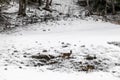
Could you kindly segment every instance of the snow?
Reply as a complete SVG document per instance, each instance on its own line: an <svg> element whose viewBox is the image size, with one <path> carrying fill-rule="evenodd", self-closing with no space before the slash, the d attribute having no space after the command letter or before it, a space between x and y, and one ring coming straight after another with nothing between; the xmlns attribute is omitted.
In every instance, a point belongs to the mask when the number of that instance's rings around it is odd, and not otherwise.
<svg viewBox="0 0 120 80"><path fill-rule="evenodd" d="M86 80L93 80L93 79L97 80L95 79L100 80L104 80L102 79L107 80L119 80L119 78L112 77L112 75L110 74L105 72L101 72L97 73L95 72L90 74L82 73L71 73L73 74L69 73L65 73L53 72L49 71L43 72L33 71L35 70L31 71L33 70L11 70L3 73L6 78L6 79L3 80L40 80L38 79L47 80L57 80L55 79L60 80L79 80L77 79ZM16 75L13 75L14 74Z"/></svg>
<svg viewBox="0 0 120 80"><path fill-rule="evenodd" d="M112 67L115 65L112 63L119 63L120 56L119 55L120 50L119 47L107 44L107 41L119 41L119 32L120 26L118 25L113 24L104 22L99 22L80 20L73 20L63 21L65 20L52 23L54 22L43 23L39 24L39 23L28 26L23 27L19 27L15 29L0 34L0 51L3 57L5 58L1 58L1 64L2 66L7 62L3 60L9 59L7 60L11 61L7 64L9 65L13 65L12 70L8 65L7 70L4 70L4 68L0 70L2 80L32 80L36 79L37 80L41 79L48 80L50 79L55 80L75 80L80 79L87 80L91 80L95 79L100 80L106 79L104 80L118 80L120 75L119 70L120 67ZM78 55L78 57L76 57L76 61L84 61L80 56L85 56L84 52L85 53L90 54L95 54L100 57L102 59L107 58L111 60L107 62L110 66L111 67L109 71L107 72L103 72L101 71L88 73L82 72L78 72L70 71L70 69L66 70L66 68L62 68L55 71L54 72L46 69L43 69L39 67L38 70L30 67L24 69L24 67L24 65L18 63L22 61L27 64L26 60L22 56L24 52L30 53L30 54L34 55L40 52L41 54L42 50L48 50L49 52L43 54L59 55L62 52L69 52L70 49L72 49L74 54L73 53L73 57ZM9 56L16 50L18 50L18 53L13 54L19 57ZM23 69L19 69L14 67L16 66L22 66L23 68ZM65 62L63 66L67 66L70 65L68 62ZM65 48L60 47L63 46L67 44L68 42L68 46L69 47ZM83 46L81 45L85 45L86 47L81 48L81 50L79 46ZM117 71L117 72L113 74L112 71ZM54 50L58 50L55 53ZM66 44L61 44L63 42ZM50 29L50 31L46 30ZM76 47L73 45L77 45ZM65 65L65 64L68 64L69 65ZM65 70L65 72L62 71ZM47 31L42 31L45 30Z"/></svg>
<svg viewBox="0 0 120 80"><path fill-rule="evenodd" d="M120 39L120 25L113 24L108 22L104 22L100 20L96 22L91 18L90 17L88 21L74 18L69 18L65 20L55 21L51 21L39 23L32 24L25 26L17 27L11 30L10 30L0 33L0 80L53 80L80 80L78 79L85 80L119 80L120 78L120 47L108 44L107 42L118 41L119 43ZM69 53L70 49L71 50L73 51L72 55L73 59L57 59L59 60L57 61L62 63L59 65L49 65L34 67L34 61L39 62L36 60L31 58L32 55L41 54L49 55L58 56L62 53ZM73 65L71 61L77 62L81 61L84 63L88 62L90 63L94 63L94 61L100 61L98 60L102 60L101 64L103 69L103 71L99 70L94 70L90 72L77 71L77 70ZM62 7L56 7L56 9L63 10L58 8L64 8L66 4L67 8L68 8L70 4L74 5L70 5L76 7L73 3L72 0L54 0L54 3L59 3L63 5ZM85 56L89 54L90 55L96 55L98 59L91 61L85 60ZM10 10L14 12L15 9L10 8ZM64 13L68 13L66 8ZM99 68L100 66L98 65L94 65ZM43 52L43 50L47 50L47 52ZM27 55L27 58L22 57ZM79 65L75 66L79 68ZM26 66L26 65L30 65L31 66ZM54 69L55 70L50 70L50 69ZM63 67L60 66L62 65Z"/></svg>

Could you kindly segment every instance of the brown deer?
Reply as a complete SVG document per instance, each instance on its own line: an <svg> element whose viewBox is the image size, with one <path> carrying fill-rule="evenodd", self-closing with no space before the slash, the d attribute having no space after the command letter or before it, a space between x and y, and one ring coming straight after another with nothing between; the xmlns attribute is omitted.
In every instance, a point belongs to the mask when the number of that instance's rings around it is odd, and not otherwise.
<svg viewBox="0 0 120 80"><path fill-rule="evenodd" d="M72 53L72 51L71 49L69 53L61 53L61 57L65 59L71 58L70 57Z"/></svg>
<svg viewBox="0 0 120 80"><path fill-rule="evenodd" d="M87 65L85 66L81 66L82 70L83 71L90 72L94 70L95 68L95 66L93 65Z"/></svg>

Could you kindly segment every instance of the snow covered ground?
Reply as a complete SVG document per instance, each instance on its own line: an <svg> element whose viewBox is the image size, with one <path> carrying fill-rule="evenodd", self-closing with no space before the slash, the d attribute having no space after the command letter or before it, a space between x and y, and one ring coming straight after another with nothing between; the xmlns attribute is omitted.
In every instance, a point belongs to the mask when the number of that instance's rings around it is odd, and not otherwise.
<svg viewBox="0 0 120 80"><path fill-rule="evenodd" d="M73 18L69 18L65 20L56 21L52 21L32 24L25 26L17 27L10 30L7 30L1 33L0 34L0 80L53 80L94 80L92 79L99 80L119 80L120 78L120 47L109 44L106 42L118 41L119 43L120 39L120 25L112 24L108 22L97 21L97 22L93 21L91 17L89 20L84 20ZM31 57L33 56L37 56L42 54L55 56L53 57L55 58L48 60L35 59ZM65 59L61 57L58 57L63 53L69 53L70 51L71 50L72 50L72 54L69 59ZM91 70L87 72L82 69L88 65L90 65L95 68L93 69L89 69ZM91 60L87 59L88 54L90 56L94 56L97 58ZM72 0L63 0L67 2L66 3L65 5L70 5ZM55 61L52 64L51 61ZM62 5L62 2L58 2L61 3Z"/></svg>
<svg viewBox="0 0 120 80"><path fill-rule="evenodd" d="M1 58L0 62L1 68L0 72L1 80L32 80L36 79L37 80L42 79L47 80L51 79L56 80L56 79L61 80L74 80L81 79L90 80L94 79L101 80L105 79L106 80L110 79L111 80L119 80L120 72L119 73L120 67L120 62L119 64L120 58L120 48L116 46L107 44L107 42L115 41L119 41L120 40L119 36L120 32L120 26L118 25L113 24L104 22L99 22L89 21L74 19L69 19L66 21L59 21L44 23L39 23L27 26L15 28L15 29L7 31L8 32L2 32L0 35L0 52ZM54 55L57 56L64 52L70 52L68 51L73 50L72 57L76 59L73 60L78 62L81 61L84 63L86 62L90 63L94 63L93 62L84 60L84 56L88 55L96 55L97 57L97 61L99 60L103 60L101 63L103 69L102 71L98 69L92 71L92 72L88 73L80 71L76 71L76 69L72 66L71 65L71 59L67 61L63 61L60 65L63 65L64 67L59 68L59 64L58 66L54 65L53 66L49 65L45 66L39 66L35 67L34 62L39 62L35 60L30 58L30 56L38 54L38 53ZM104 58L105 59L109 59L107 61L105 60L105 62L104 63ZM47 52L43 52L43 50L47 50ZM25 59L24 56L29 56ZM104 65L103 63L107 64L108 65ZM100 67L96 65L95 65L98 68ZM50 69L53 68L53 70ZM77 67L79 66L78 64ZM108 68L107 70L105 69Z"/></svg>

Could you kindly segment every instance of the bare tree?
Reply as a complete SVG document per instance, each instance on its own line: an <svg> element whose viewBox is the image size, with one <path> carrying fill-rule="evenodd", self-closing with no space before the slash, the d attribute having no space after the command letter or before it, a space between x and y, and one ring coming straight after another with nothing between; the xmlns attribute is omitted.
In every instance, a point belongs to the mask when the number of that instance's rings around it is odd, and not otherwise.
<svg viewBox="0 0 120 80"><path fill-rule="evenodd" d="M46 3L45 8L49 8L49 0L46 0Z"/></svg>
<svg viewBox="0 0 120 80"><path fill-rule="evenodd" d="M51 10L50 9L50 5L52 4L52 0L46 0L46 4L44 8L43 9L48 11L51 12L53 11Z"/></svg>
<svg viewBox="0 0 120 80"><path fill-rule="evenodd" d="M50 0L49 5L53 4L52 3L52 0Z"/></svg>
<svg viewBox="0 0 120 80"><path fill-rule="evenodd" d="M38 0L39 6L43 5L42 4L42 0Z"/></svg>
<svg viewBox="0 0 120 80"><path fill-rule="evenodd" d="M105 4L105 12L104 12L106 16L107 14L107 1Z"/></svg>
<svg viewBox="0 0 120 80"><path fill-rule="evenodd" d="M87 6L88 7L90 7L89 0L86 0Z"/></svg>
<svg viewBox="0 0 120 80"><path fill-rule="evenodd" d="M22 16L26 16L26 8L27 0L19 0L19 10L18 15Z"/></svg>
<svg viewBox="0 0 120 80"><path fill-rule="evenodd" d="M112 8L112 13L115 14L116 13L115 8L115 0L111 0Z"/></svg>

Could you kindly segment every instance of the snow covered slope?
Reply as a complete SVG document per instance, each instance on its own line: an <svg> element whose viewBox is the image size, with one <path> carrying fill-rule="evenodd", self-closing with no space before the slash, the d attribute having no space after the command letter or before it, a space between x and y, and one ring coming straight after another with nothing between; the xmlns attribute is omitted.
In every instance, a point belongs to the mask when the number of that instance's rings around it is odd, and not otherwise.
<svg viewBox="0 0 120 80"><path fill-rule="evenodd" d="M119 64L120 54L119 56L120 50L120 48L112 45L107 44L107 41L118 41L120 40L119 35L120 37L120 26L118 25L112 24L110 23L89 21L74 19L69 19L66 21L59 21L44 23L39 23L27 26L15 28L15 29L4 32L0 34L0 48L1 58L0 62L1 68L0 69L1 80L29 80L27 79L32 80L36 79L37 80L42 79L47 80L51 79L54 80L58 79L59 80L72 80L81 79L90 80L94 79L101 80L105 79L106 80L108 79L113 80L119 80L120 72L119 73L120 66L116 66L113 64ZM29 58L24 58L23 56L27 53L30 55L35 55L39 53L48 54L54 55L58 55L63 52L69 52L69 49L70 50L74 51L73 52L72 56L76 58L75 61L79 61L86 62L83 58L84 58L84 56L89 54L99 56L98 60L101 59L108 59L107 63L106 61L107 66L109 65L107 72L101 72L101 71L89 73L87 74L83 72L76 72L70 70L70 65L69 61L65 62L64 62L60 65L62 65L66 66L60 69L58 68L57 71L60 71L60 72L56 72L56 69L55 70L55 72L50 71L52 70L47 70L47 67L38 67L36 68L31 65L34 65L31 63L29 64ZM32 66L31 67L26 67L27 63L28 64ZM49 52L45 53L41 51L46 50ZM67 71L65 67L69 67ZM104 65L102 69L106 68ZM61 70L62 71L66 71L62 73L61 73ZM92 77L96 75L96 78ZM82 60L80 55L81 56L83 56ZM70 73L66 73L69 71L70 71ZM52 66L54 67L57 68L56 66ZM49 65L48 68L50 67Z"/></svg>
<svg viewBox="0 0 120 80"><path fill-rule="evenodd" d="M65 20L55 21L53 21L38 23L30 25L18 27L13 29L4 31L5 32L0 33L0 80L57 80L80 80L78 79L87 80L119 80L120 78L120 47L112 45L107 44L107 42L116 41L120 42L120 25L117 25L106 22L99 21L97 22L93 21L92 18L87 21L74 18L69 18ZM47 65L46 66L47 62L43 61L45 66L35 65L41 62L43 60L37 59L38 60L31 58L31 56L40 54L51 55L55 56L55 58L51 60L48 60L49 64ZM83 67L87 65L94 65L95 69L87 73L86 71L81 71L81 65L83 65ZM70 49L71 50L73 51L71 56L70 59L62 59L62 58L58 56L62 54L60 53L69 53ZM52 1L57 1L53 3L58 3L66 5L70 5L71 4L73 0L54 0ZM87 55L93 56L93 55L97 57L96 59L90 60L86 60L86 56L89 56ZM51 66L49 61L57 61L57 63L52 65Z"/></svg>

